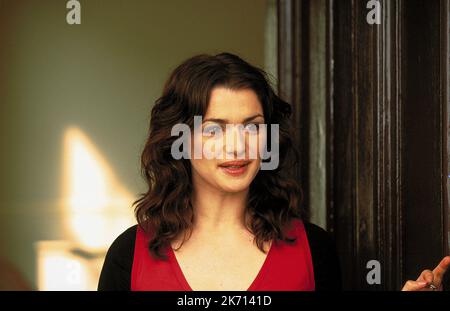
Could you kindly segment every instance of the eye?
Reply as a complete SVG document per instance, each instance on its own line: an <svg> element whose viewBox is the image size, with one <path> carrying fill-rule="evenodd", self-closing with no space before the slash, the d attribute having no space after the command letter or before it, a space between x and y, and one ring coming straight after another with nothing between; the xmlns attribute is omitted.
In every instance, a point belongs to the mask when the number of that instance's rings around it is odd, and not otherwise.
<svg viewBox="0 0 450 311"><path fill-rule="evenodd" d="M210 137L222 132L222 128L218 125L207 125L203 130L203 135L206 136Z"/></svg>
<svg viewBox="0 0 450 311"><path fill-rule="evenodd" d="M251 134L257 134L259 130L259 124L255 123L247 123L244 128L246 131L247 132Z"/></svg>

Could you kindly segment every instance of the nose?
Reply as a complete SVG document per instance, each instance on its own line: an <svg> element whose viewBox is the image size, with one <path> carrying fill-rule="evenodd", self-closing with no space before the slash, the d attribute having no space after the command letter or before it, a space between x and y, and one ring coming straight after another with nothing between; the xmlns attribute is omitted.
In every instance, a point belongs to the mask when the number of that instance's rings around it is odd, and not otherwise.
<svg viewBox="0 0 450 311"><path fill-rule="evenodd" d="M226 132L226 141L225 145L226 149L226 155L227 159L245 159L245 152L246 148L245 143L245 131L243 125L236 124L238 125L227 125Z"/></svg>

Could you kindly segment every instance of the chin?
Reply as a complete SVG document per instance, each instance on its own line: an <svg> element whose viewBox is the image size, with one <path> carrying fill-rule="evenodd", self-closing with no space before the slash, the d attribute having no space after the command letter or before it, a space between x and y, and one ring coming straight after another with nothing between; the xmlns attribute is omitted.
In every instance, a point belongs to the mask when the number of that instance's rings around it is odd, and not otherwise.
<svg viewBox="0 0 450 311"><path fill-rule="evenodd" d="M232 184L228 183L226 184L221 184L219 185L221 190L224 192L231 193L237 193L245 191L249 188L250 184L251 183L239 184Z"/></svg>
<svg viewBox="0 0 450 311"><path fill-rule="evenodd" d="M216 184L225 192L235 193L244 191L248 189L250 187L252 180L251 176L246 176L242 178L238 178L225 176L220 176L220 177Z"/></svg>

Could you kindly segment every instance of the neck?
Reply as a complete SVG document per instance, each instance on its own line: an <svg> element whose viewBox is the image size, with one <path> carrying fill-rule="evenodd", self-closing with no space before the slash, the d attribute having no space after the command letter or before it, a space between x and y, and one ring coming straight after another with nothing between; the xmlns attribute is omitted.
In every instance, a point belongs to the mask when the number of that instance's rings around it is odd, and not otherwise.
<svg viewBox="0 0 450 311"><path fill-rule="evenodd" d="M201 232L215 233L236 232L236 229L245 229L245 220L246 205L248 193L248 188L244 191L235 193L223 192L211 186L201 182L195 182L192 197L192 202L195 216L194 227L196 231Z"/></svg>

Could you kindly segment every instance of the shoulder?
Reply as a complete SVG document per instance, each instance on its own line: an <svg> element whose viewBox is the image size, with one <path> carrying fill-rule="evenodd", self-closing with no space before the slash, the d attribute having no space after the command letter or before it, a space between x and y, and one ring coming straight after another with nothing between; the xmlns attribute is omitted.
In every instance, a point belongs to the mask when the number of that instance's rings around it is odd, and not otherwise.
<svg viewBox="0 0 450 311"><path fill-rule="evenodd" d="M334 240L331 234L319 226L305 220L297 219L293 219L289 232L296 232L296 235L300 234L299 232L304 230L310 247L312 252L316 255L320 255L324 253L330 252L335 250L335 245Z"/></svg>
<svg viewBox="0 0 450 311"><path fill-rule="evenodd" d="M304 227L309 240L313 242L321 243L326 244L334 244L333 238L330 233L325 230L319 226L315 224L311 223L307 221L303 221Z"/></svg>
<svg viewBox="0 0 450 311"><path fill-rule="evenodd" d="M130 287L131 273L133 261L135 241L136 237L137 225L134 225L123 232L113 241L106 254L99 281L98 288L100 290L129 290Z"/></svg>
<svg viewBox="0 0 450 311"><path fill-rule="evenodd" d="M342 290L340 261L336 249L334 238L331 234L322 228L312 223L305 221L303 221L304 226L308 240L309 245L314 268L316 286L316 290Z"/></svg>
<svg viewBox="0 0 450 311"><path fill-rule="evenodd" d="M123 232L114 240L109 249L108 252L113 253L120 253L127 252L132 245L133 249L134 249L135 238L136 238L137 225L135 225L130 227Z"/></svg>
<svg viewBox="0 0 450 311"><path fill-rule="evenodd" d="M133 255L134 251L135 241L136 237L137 225L133 225L135 226L130 227L123 232L118 236L115 239L111 244L107 252L105 260L113 260L119 263L123 263L131 255Z"/></svg>
<svg viewBox="0 0 450 311"><path fill-rule="evenodd" d="M328 243L333 243L331 234L319 226L305 220L297 219L299 218L295 218L293 219L292 219L290 227L289 232L291 232L291 230L300 230L302 226L303 227L309 240L313 240L313 242L323 243L330 244Z"/></svg>

